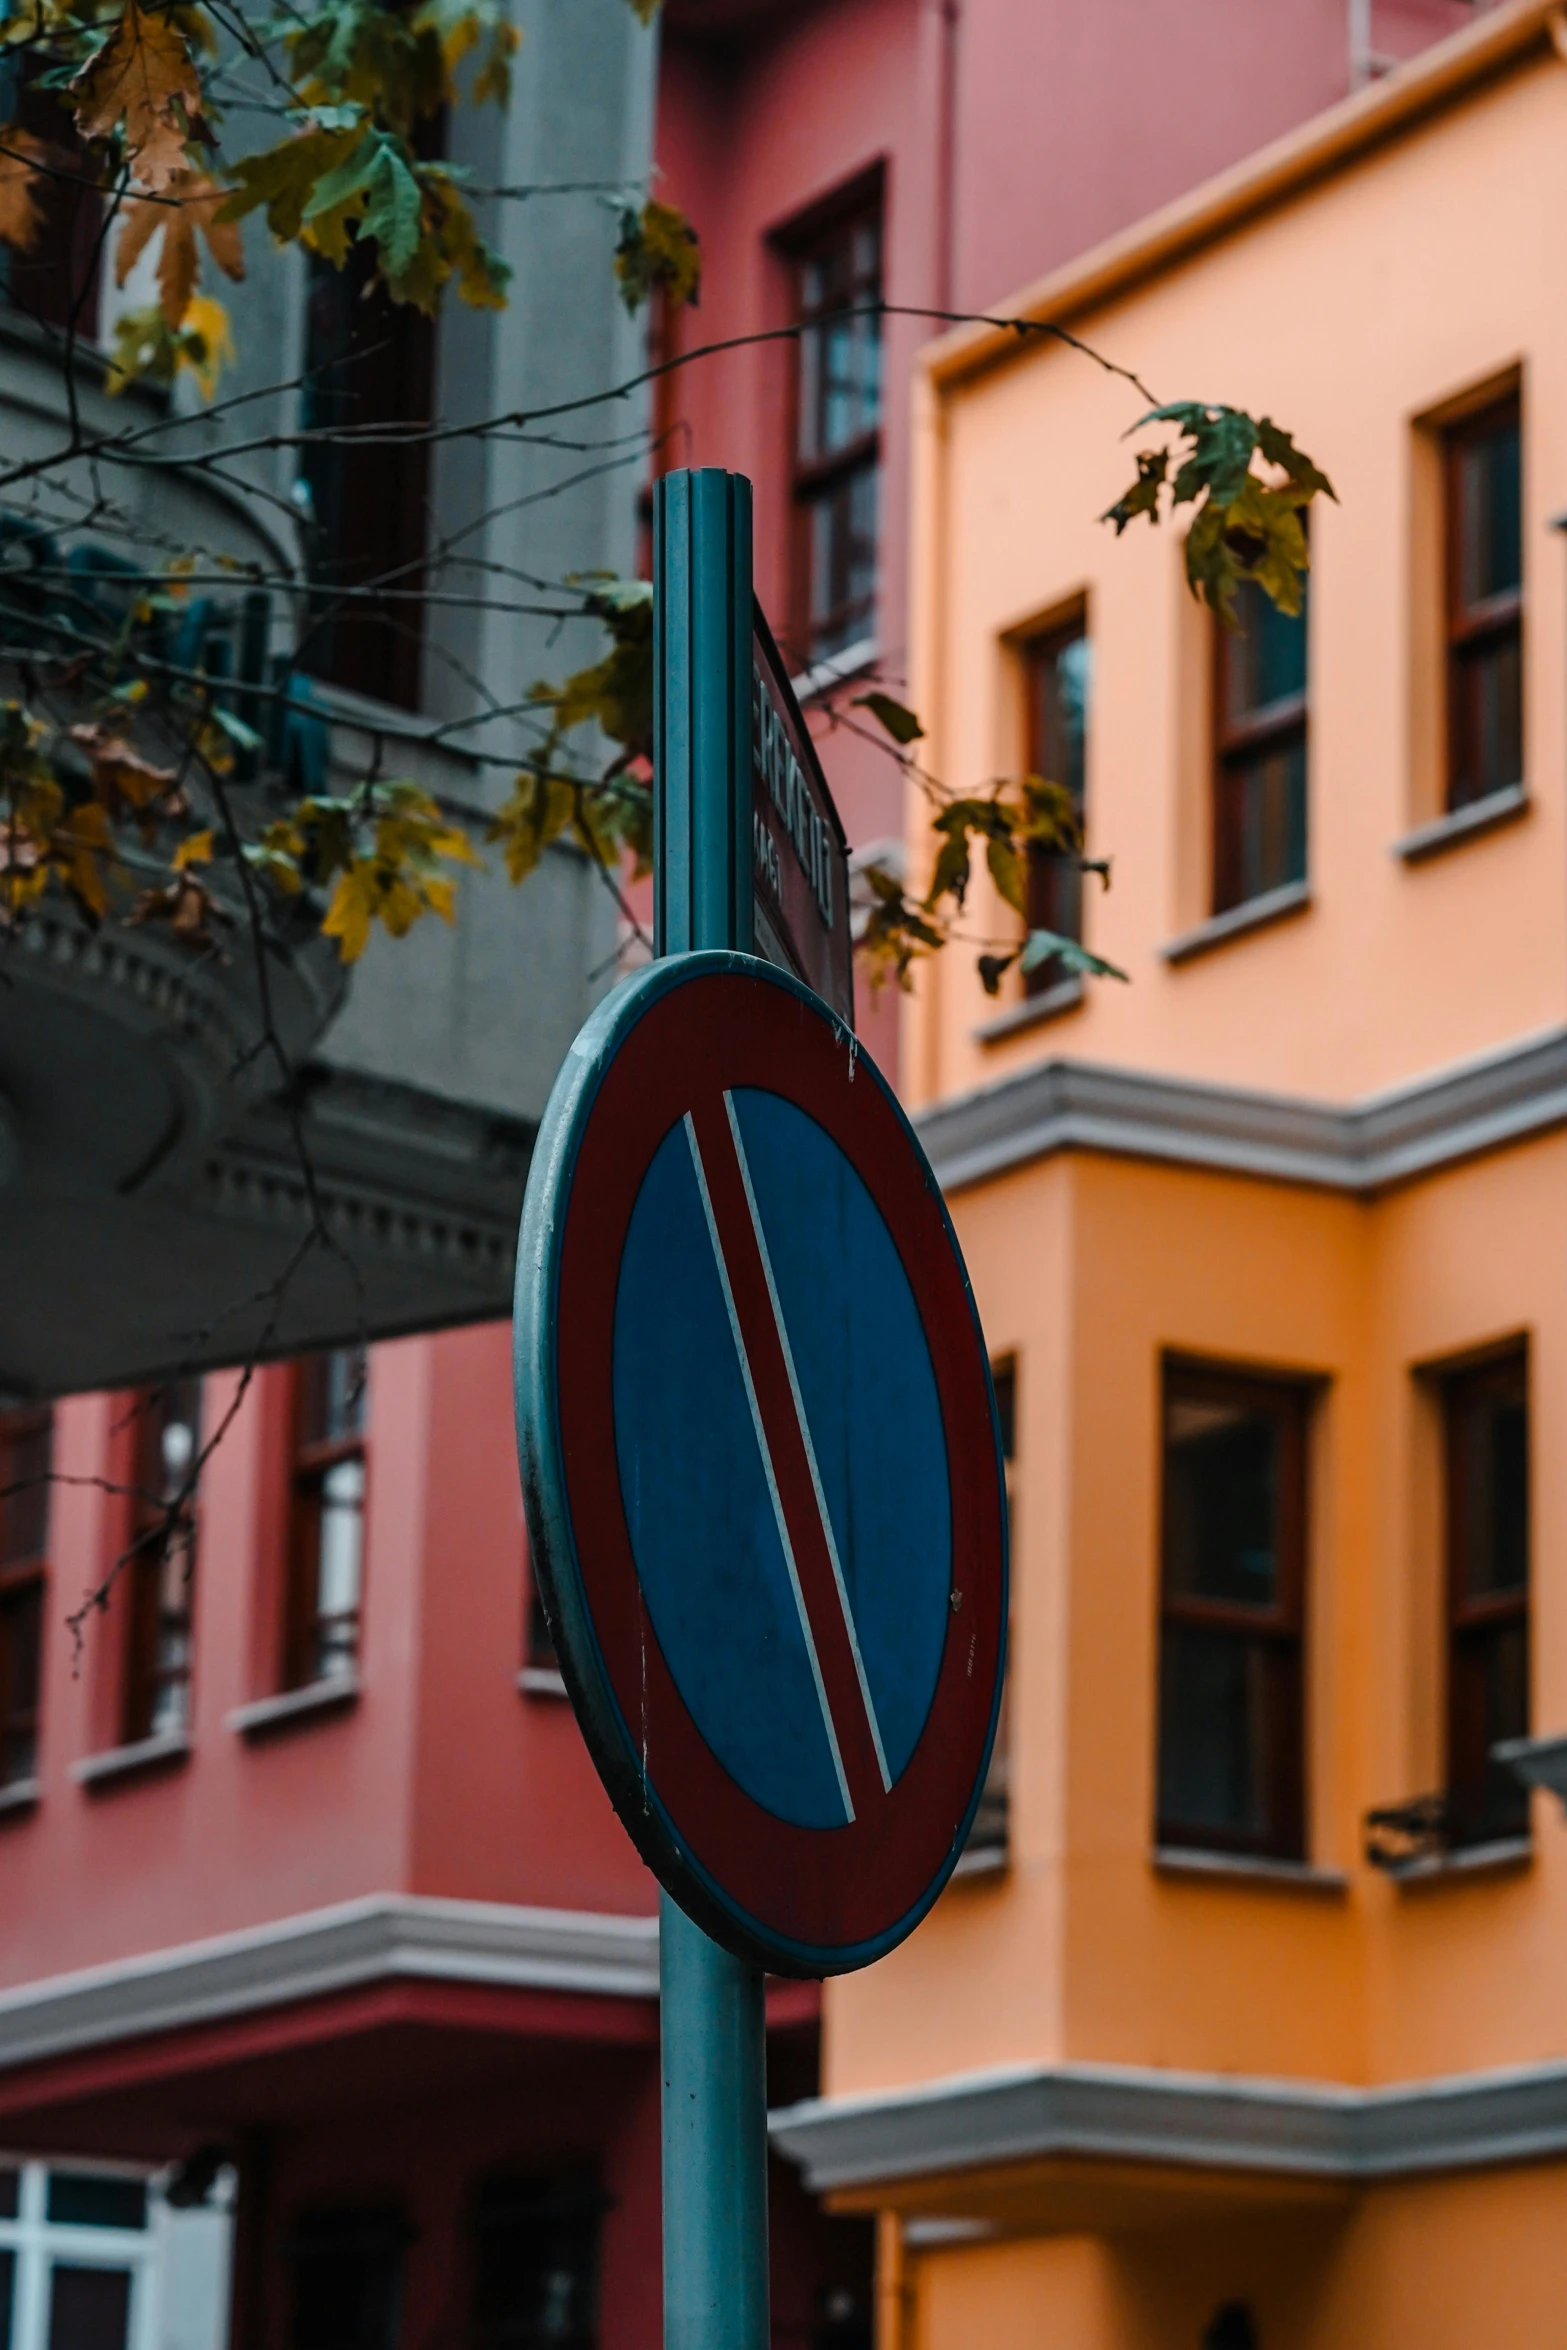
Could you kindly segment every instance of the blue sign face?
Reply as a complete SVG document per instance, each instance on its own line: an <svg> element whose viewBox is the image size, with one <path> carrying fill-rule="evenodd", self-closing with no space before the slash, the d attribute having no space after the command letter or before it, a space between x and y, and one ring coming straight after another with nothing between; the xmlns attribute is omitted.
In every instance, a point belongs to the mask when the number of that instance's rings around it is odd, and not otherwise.
<svg viewBox="0 0 1567 2350"><path fill-rule="evenodd" d="M806 1504L821 1523L835 1573L826 1601L851 1628L859 1700L890 1784L902 1776L930 1711L948 1628L952 1557L951 1501L939 1394L914 1295L880 1211L845 1153L804 1110L766 1089L736 1088L729 1097L746 1201L769 1273L768 1318L788 1354L790 1426L769 1430L751 1361L774 1331L748 1332L734 1315L734 1287L693 1132L683 1119L661 1142L638 1193L621 1262L614 1326L615 1446L632 1550L655 1636L697 1728L734 1780L767 1812L808 1829L840 1828L854 1817L842 1746L819 1669L820 1645L792 1550L779 1484L800 1431L811 1485Z"/></svg>
<svg viewBox="0 0 1567 2350"><path fill-rule="evenodd" d="M784 1971L819 1973L865 1963L907 1933L951 1871L979 1797L999 1700L1005 1609L1004 1495L985 1352L956 1244L935 1183L895 1100L842 1025L797 982L747 957L705 953L664 961L621 986L585 1029L552 1099L530 1177L518 1275L518 1431L536 1568L568 1684L602 1773L638 1846L686 1909L729 1945Z"/></svg>

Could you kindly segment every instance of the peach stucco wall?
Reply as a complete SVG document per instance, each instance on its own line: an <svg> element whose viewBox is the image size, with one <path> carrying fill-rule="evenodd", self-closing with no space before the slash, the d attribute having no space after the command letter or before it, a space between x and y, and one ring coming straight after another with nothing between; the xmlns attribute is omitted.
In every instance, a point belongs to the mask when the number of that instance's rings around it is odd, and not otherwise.
<svg viewBox="0 0 1567 2350"><path fill-rule="evenodd" d="M913 589L917 700L932 730L931 765L952 786L975 787L1022 764L1019 633L1083 598L1095 649L1087 790L1092 849L1113 859L1113 888L1089 891L1088 943L1131 973L1131 986L1101 983L1051 1026L985 1045L973 1033L991 1011L966 955L926 968L904 1046L904 1088L919 1101L983 1083L1054 1052L1339 1099L1360 1096L1557 1023L1567 1008L1567 847L1563 818L1564 552L1549 526L1567 503L1567 324L1557 295L1567 254L1567 68L1547 49L1526 66L1102 309L1072 318L1074 329L1168 397L1221 397L1282 419L1332 476L1341 502L1314 510L1311 634L1310 911L1229 948L1172 967L1159 949L1203 918L1204 724L1210 633L1186 594L1175 533L1138 526L1119 541L1096 519L1126 483L1141 396L1071 351L1048 347L925 398L917 455L919 560ZM1432 807L1419 749L1441 687L1411 642L1429 585L1413 555L1422 522L1416 420L1475 385L1523 368L1528 817L1458 853L1410 867L1389 852ZM980 887L968 927L1007 931L1013 919Z"/></svg>
<svg viewBox="0 0 1567 2350"><path fill-rule="evenodd" d="M1014 2062L1080 2060L1374 2083L1539 2061L1567 2051L1567 1829L1553 1800L1536 1798L1533 1853L1510 1871L1397 1886L1362 1861L1363 1813L1442 1783L1441 1489L1429 1366L1516 1336L1528 1340L1533 1421L1534 1727L1567 1725L1567 1476L1553 1436L1567 1408L1567 1137L1545 1135L1368 1200L1298 1186L1074 1152L959 1190L952 1204L992 1352L1019 1358L1010 1868L954 1884L920 1933L872 1974L831 1985L826 2005L829 2091L866 2091ZM1114 889L1090 899L1089 943L1130 970L1131 985L1092 987L1082 1008L988 1046L972 1033L991 1010L963 952L923 966L904 1077L920 1100L942 1099L1058 1055L1344 1102L1559 1026L1567 1010L1563 555L1549 524L1567 502L1567 68L1542 44L1527 62L1073 327L1169 395L1204 390L1283 418L1333 475L1342 500L1313 519L1310 911L1172 969L1158 948L1200 918L1192 843L1204 782L1188 757L1209 648L1167 529L1115 539L1094 520L1124 480L1137 397L1068 351L1040 353L928 386L916 513L918 685L937 773L965 788L1019 763L1017 633L1086 596L1095 655L1088 786L1092 847L1115 858ZM1171 1349L1320 1379L1313 1421L1307 1671L1310 1880L1242 1883L1163 1872L1154 1861L1160 1355ZM1414 420L1514 366L1524 375L1528 815L1417 867L1388 852L1421 815L1413 710L1438 681L1411 677ZM972 927L1003 919L978 891Z"/></svg>

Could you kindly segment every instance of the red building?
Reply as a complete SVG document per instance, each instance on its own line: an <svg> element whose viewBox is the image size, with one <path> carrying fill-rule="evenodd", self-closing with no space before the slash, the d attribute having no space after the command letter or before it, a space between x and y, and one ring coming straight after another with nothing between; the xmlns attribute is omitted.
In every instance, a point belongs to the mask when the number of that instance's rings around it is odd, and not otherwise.
<svg viewBox="0 0 1567 2350"><path fill-rule="evenodd" d="M610 1812L566 1707L532 1608L512 1442L507 1331L487 1326L375 1347L366 1376L338 1356L143 1397L91 1395L5 1419L0 1518L0 2350L212 2350L222 2319L158 2304L158 2233L214 2179L238 2178L230 2336L237 2350L652 2349L660 2335L655 1891ZM1464 20L1471 0L1380 0L1372 21L1357 0L1210 0L1169 9L1134 0L667 0L657 133L664 185L702 232L707 278L687 344L800 325L799 339L754 344L669 377L658 416L661 462L736 466L757 484L757 585L799 667L818 685L903 672L910 357L941 311L971 309L1092 244L1336 96L1373 51L1404 51ZM775 2340L807 2350L853 2350L869 2341L870 2244L860 2223L823 2219L779 2166L773 2193ZM900 771L821 704L825 758L854 842L902 838ZM792 2103L816 2086L815 1988L777 1985L770 1999L775 2098ZM136 1487L149 1501L231 1412L181 1537L136 1553ZM895 1006L884 998L861 1023L880 1059L896 1066ZM209 2260L193 2296L221 2294L223 2262ZM882 297L886 323L833 315Z"/></svg>

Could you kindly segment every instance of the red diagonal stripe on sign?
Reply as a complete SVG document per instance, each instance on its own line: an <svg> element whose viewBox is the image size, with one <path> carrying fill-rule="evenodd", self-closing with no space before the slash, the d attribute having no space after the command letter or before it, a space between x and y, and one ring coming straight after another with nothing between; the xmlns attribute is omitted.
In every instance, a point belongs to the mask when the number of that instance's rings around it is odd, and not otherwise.
<svg viewBox="0 0 1567 2350"><path fill-rule="evenodd" d="M736 1324L760 1422L759 1439L765 1447L794 1562L800 1601L817 1661L820 1689L854 1817L863 1818L885 1795L883 1779L795 1400L733 1135L722 1097L706 1099L690 1113L716 1243L721 1252Z"/></svg>

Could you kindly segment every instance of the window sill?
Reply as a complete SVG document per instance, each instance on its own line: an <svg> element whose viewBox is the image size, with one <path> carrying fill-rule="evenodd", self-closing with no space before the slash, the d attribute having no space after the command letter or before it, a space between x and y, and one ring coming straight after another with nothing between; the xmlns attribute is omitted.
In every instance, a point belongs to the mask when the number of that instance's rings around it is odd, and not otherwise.
<svg viewBox="0 0 1567 2350"><path fill-rule="evenodd" d="M803 706L818 696L874 667L880 658L879 641L874 637L866 637L852 643L836 654L828 656L791 678L790 683L797 701Z"/></svg>
<svg viewBox="0 0 1567 2350"><path fill-rule="evenodd" d="M568 1695L563 1676L557 1667L527 1666L517 1673L518 1690L529 1695L564 1698Z"/></svg>
<svg viewBox="0 0 1567 2350"><path fill-rule="evenodd" d="M1169 941L1158 950L1163 960L1172 965L1182 964L1275 923L1309 910L1313 902L1310 881L1299 881L1270 891L1213 917Z"/></svg>
<svg viewBox="0 0 1567 2350"><path fill-rule="evenodd" d="M1494 793L1418 827L1391 845L1391 854L1407 864L1421 862L1511 822L1528 813L1532 803L1526 787L1520 784Z"/></svg>
<svg viewBox="0 0 1567 2350"><path fill-rule="evenodd" d="M996 1044L1036 1028L1081 1005L1086 990L1081 975L1074 975L1036 996L1027 998L975 1027L971 1033L974 1041L984 1045Z"/></svg>
<svg viewBox="0 0 1567 2350"><path fill-rule="evenodd" d="M42 1785L37 1778L27 1778L0 1787L0 1818L27 1814L36 1808L41 1799Z"/></svg>
<svg viewBox="0 0 1567 2350"><path fill-rule="evenodd" d="M1009 1866L1010 1858L1008 1846L1003 1842L966 1847L959 1857L952 1872L952 1880L996 1877L1005 1873Z"/></svg>
<svg viewBox="0 0 1567 2350"><path fill-rule="evenodd" d="M90 1755L76 1762L71 1769L72 1780L93 1790L148 1771L184 1763L191 1755L191 1743L184 1731L153 1736Z"/></svg>
<svg viewBox="0 0 1567 2350"><path fill-rule="evenodd" d="M228 1714L228 1727L246 1738L258 1738L300 1722L349 1709L357 1704L362 1690L358 1676L344 1676L247 1703Z"/></svg>
<svg viewBox="0 0 1567 2350"><path fill-rule="evenodd" d="M1156 1847L1152 1855L1153 1870L1161 1876L1273 1888L1335 1898L1347 1894L1349 1881L1345 1873L1305 1863L1194 1849Z"/></svg>
<svg viewBox="0 0 1567 2350"><path fill-rule="evenodd" d="M1522 1872L1532 1866L1536 1851L1531 1837L1515 1837L1473 1846L1453 1852L1421 1857L1386 1867L1386 1873L1399 1885L1413 1890L1426 1886L1477 1877L1491 1877Z"/></svg>

